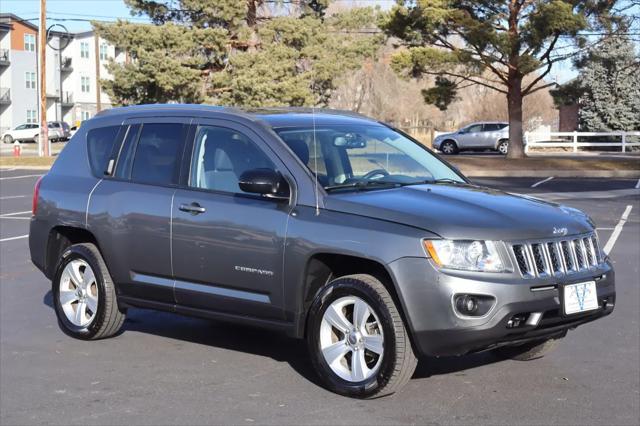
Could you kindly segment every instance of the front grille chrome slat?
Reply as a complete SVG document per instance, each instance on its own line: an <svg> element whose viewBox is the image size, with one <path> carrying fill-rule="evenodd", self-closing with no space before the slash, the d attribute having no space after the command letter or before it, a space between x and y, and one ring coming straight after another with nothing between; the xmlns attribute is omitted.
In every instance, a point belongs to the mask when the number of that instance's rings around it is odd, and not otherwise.
<svg viewBox="0 0 640 426"><path fill-rule="evenodd" d="M524 243L516 243L511 246L520 272L525 278L559 276L586 271L600 264L602 261L595 233L576 237L558 240L542 241L536 241Z"/></svg>

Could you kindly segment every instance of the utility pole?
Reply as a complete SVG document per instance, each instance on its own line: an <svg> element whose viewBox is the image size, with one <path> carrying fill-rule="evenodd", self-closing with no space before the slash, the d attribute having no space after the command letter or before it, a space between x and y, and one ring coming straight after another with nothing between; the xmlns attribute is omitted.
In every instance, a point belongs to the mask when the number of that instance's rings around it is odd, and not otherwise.
<svg viewBox="0 0 640 426"><path fill-rule="evenodd" d="M94 31L94 37L95 59L95 63L96 85L95 83L96 91L96 112L101 112L101 95L100 72L100 61L99 40L99 36Z"/></svg>
<svg viewBox="0 0 640 426"><path fill-rule="evenodd" d="M46 0L40 0L40 15L39 38L39 67L40 105L40 129L39 152L40 156L50 156L50 145L48 135L47 112L46 72L46 54L47 38L46 15Z"/></svg>

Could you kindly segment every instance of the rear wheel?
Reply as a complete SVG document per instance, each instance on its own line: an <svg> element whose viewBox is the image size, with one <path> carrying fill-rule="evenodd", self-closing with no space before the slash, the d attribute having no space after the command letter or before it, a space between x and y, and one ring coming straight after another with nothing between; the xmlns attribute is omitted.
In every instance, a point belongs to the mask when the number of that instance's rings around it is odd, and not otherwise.
<svg viewBox="0 0 640 426"><path fill-rule="evenodd" d="M508 152L508 144L509 144L508 140L501 140L498 145L498 150L501 154L506 155Z"/></svg>
<svg viewBox="0 0 640 426"><path fill-rule="evenodd" d="M497 348L493 352L501 358L508 359L512 359L522 361L527 361L543 357L547 353L554 349L557 345L558 341L564 336L554 338L540 341L540 340L516 346L505 346Z"/></svg>
<svg viewBox="0 0 640 426"><path fill-rule="evenodd" d="M64 332L74 337L87 340L99 339L112 336L118 332L124 322L125 316L118 308L114 285L102 256L95 245L87 243L73 245L64 251L59 261L58 267L52 283L52 288L55 311L60 325Z"/></svg>
<svg viewBox="0 0 640 426"><path fill-rule="evenodd" d="M440 148L440 149L443 153L447 155L451 155L458 154L459 150L455 142L450 140L448 140L443 142Z"/></svg>
<svg viewBox="0 0 640 426"><path fill-rule="evenodd" d="M307 337L310 355L319 377L327 388L337 393L353 397L366 398L388 395L400 390L411 378L417 363L406 329L390 294L380 281L369 275L360 274L338 278L325 287L313 302L309 315Z"/></svg>
<svg viewBox="0 0 640 426"><path fill-rule="evenodd" d="M11 144L13 141L13 137L10 135L8 134L4 136L3 141L3 142L7 144Z"/></svg>

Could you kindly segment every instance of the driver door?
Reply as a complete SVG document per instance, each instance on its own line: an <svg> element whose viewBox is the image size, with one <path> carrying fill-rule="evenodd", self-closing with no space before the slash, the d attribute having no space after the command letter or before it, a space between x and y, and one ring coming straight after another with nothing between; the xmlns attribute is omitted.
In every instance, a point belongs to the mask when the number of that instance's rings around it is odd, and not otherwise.
<svg viewBox="0 0 640 426"><path fill-rule="evenodd" d="M464 129L462 134L458 138L460 148L470 149L477 148L482 144L482 124L474 124Z"/></svg>
<svg viewBox="0 0 640 426"><path fill-rule="evenodd" d="M288 201L270 199L240 191L238 179L245 171L260 168L271 168L286 174L285 167L260 138L248 128L228 121L202 120L198 123L193 144L186 156L190 158L189 175L185 186L175 192L172 210L172 253L175 284L174 291L177 309L197 309L269 319L283 319L283 265L286 230L290 209Z"/></svg>

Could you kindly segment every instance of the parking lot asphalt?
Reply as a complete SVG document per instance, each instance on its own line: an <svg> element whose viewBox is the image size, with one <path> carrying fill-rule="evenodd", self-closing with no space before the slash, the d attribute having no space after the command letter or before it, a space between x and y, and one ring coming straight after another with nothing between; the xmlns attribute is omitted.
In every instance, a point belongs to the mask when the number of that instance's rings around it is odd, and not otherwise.
<svg viewBox="0 0 640 426"><path fill-rule="evenodd" d="M597 223L602 247L608 241L617 226L624 225L610 253L616 268L617 305L612 315L569 332L555 351L542 358L530 362L502 361L488 353L458 357L421 359L414 377L403 391L391 397L368 401L354 400L335 395L318 386L303 343L268 331L138 309L130 309L123 332L114 338L91 342L74 340L59 330L52 307L49 281L30 263L27 238L33 185L42 171L0 170L0 424L433 424L528 424L640 424L640 198L636 180L552 179L532 188L540 179L475 179L476 183L509 191L562 199L563 203L586 211ZM625 224L620 218L631 207Z"/></svg>

